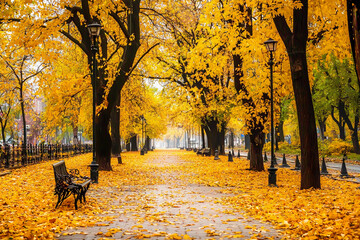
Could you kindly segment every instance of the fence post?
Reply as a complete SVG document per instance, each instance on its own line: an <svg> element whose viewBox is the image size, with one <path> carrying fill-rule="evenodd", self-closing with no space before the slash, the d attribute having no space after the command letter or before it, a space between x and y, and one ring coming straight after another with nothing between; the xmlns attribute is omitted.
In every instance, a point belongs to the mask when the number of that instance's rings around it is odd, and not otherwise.
<svg viewBox="0 0 360 240"><path fill-rule="evenodd" d="M22 143L21 150L21 160L23 167L25 165L25 161L27 160L25 160L26 150L25 145L26 144Z"/></svg>
<svg viewBox="0 0 360 240"><path fill-rule="evenodd" d="M12 143L12 157L11 166L13 167L14 166L15 158L14 145L14 143Z"/></svg>
<svg viewBox="0 0 360 240"><path fill-rule="evenodd" d="M16 166L19 166L21 161L20 154L20 148L18 143L15 150L16 157L15 155L16 161Z"/></svg>
<svg viewBox="0 0 360 240"><path fill-rule="evenodd" d="M49 153L49 160L53 159L52 158L52 146L53 145L49 144L49 151L48 149Z"/></svg>
<svg viewBox="0 0 360 240"><path fill-rule="evenodd" d="M40 153L39 144L36 144L36 152L37 162L40 162Z"/></svg>
<svg viewBox="0 0 360 240"><path fill-rule="evenodd" d="M9 168L10 164L9 162L10 156L10 146L7 144L5 144L5 150L4 148L5 152L5 168Z"/></svg>
<svg viewBox="0 0 360 240"><path fill-rule="evenodd" d="M34 164L32 163L34 163L33 154L33 146L34 145L30 144L28 146L28 152L30 156L30 163Z"/></svg>

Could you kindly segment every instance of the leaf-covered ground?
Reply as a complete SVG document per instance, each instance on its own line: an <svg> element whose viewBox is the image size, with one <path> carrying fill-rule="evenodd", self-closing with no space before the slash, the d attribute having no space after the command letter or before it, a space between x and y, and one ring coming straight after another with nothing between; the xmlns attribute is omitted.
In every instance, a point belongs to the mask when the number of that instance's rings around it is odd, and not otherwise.
<svg viewBox="0 0 360 240"><path fill-rule="evenodd" d="M74 210L73 196L67 199L61 207L54 210L56 198L53 194L54 186L54 177L51 164L56 161L51 161L15 170L10 174L0 178L0 239L51 239L57 237L61 239L111 239L140 238L165 239L204 239L251 238L265 239L266 237L279 238L279 233L270 227L270 223L280 230L280 237L290 239L360 239L360 191L357 184L322 177L322 190L299 191L300 177L299 172L283 169L278 170L278 188L267 187L268 172L251 172L247 170L248 161L244 159L235 159L234 163L228 163L226 157L221 157L221 161L215 161L209 157L197 157L194 152L178 151L154 151L144 156L134 153L123 153L123 165L118 165L114 159L112 172L100 172L99 184L90 186L86 204L80 204L79 210ZM78 168L83 175L90 172L88 165L91 161L91 154L66 159L67 168Z"/></svg>

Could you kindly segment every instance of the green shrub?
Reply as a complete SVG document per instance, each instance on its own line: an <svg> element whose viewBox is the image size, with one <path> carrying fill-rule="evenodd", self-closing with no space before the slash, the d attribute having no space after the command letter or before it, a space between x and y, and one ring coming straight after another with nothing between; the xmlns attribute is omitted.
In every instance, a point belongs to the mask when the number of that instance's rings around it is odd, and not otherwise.
<svg viewBox="0 0 360 240"><path fill-rule="evenodd" d="M328 150L331 155L341 155L349 153L353 148L352 149L352 144L349 143L340 139L334 138L328 145Z"/></svg>

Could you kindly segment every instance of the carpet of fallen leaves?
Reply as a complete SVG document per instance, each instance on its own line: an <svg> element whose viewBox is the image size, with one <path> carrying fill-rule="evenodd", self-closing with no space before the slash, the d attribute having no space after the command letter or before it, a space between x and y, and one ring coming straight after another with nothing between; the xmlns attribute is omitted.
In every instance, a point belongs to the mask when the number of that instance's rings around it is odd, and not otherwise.
<svg viewBox="0 0 360 240"><path fill-rule="evenodd" d="M230 205L233 212L246 215L262 221L271 223L283 231L285 239L360 239L360 193L359 186L353 183L322 177L322 190L299 190L300 178L299 172L283 169L279 169L277 173L279 188L267 187L268 172L253 172L246 170L249 164L245 159L235 159L233 163L228 163L226 157L222 155L221 160L216 161L211 157L198 157L193 152L179 151L156 151L142 157L137 153L126 153L122 154L124 164L119 165L114 158L112 163L114 171L109 172L100 172L99 184L90 186L92 194L87 198L88 202L80 205L78 211L74 210L73 196L66 200L60 208L54 209L57 200L54 194L54 176L52 166L56 161L50 161L14 170L10 174L0 178L0 239L52 239L57 234L71 227L89 227L112 218L103 214L109 210L115 198L119 197L120 193L108 190L125 186L141 186L162 184L169 180L161 177L162 173L170 174L174 181L221 187L223 192L233 194L221 200L224 205ZM68 168L78 168L81 174L88 175L90 171L88 166L91 161L91 153L64 160ZM169 154L178 155L183 164L166 163L166 156ZM148 156L153 156L149 161Z"/></svg>

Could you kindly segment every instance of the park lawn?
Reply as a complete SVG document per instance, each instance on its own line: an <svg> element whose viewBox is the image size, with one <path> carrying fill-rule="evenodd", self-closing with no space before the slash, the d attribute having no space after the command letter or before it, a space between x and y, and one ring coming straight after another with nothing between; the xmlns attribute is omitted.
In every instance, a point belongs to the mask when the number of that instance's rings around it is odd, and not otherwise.
<svg viewBox="0 0 360 240"><path fill-rule="evenodd" d="M237 159L230 164L225 156L221 156L221 160L215 162L212 157L197 157L194 152L178 151L156 151L151 153L153 159L155 154L159 161L148 160L149 155L141 156L137 153L122 153L124 165L118 165L113 158L113 171L99 173L99 184L91 186L87 198L87 204L79 204L79 209L75 211L72 197L66 200L61 207L55 210L56 198L53 194L54 186L54 176L51 164L57 161L50 161L14 170L10 174L0 178L0 238L27 239L51 239L58 233L71 227L80 227L93 226L100 222L112 221L111 217L102 214L114 207L113 202L121 197L121 186L143 186L157 184L164 184L163 179L157 173L165 171L177 175L177 179L185 183L191 183L223 187L223 191L235 194L218 201L233 206L233 214L244 214L261 220L270 222L283 231L285 239L316 239L320 238L329 239L357 239L360 235L360 194L359 185L344 181L339 181L322 176L322 190L299 190L300 182L300 173L283 168L278 170L278 188L267 186L267 172L251 172L246 169L250 163L244 159ZM91 161L91 153L66 159L67 168L78 168L83 175L88 175L90 171L88 166ZM180 165L160 164L162 157L168 154L180 155L185 163Z"/></svg>

